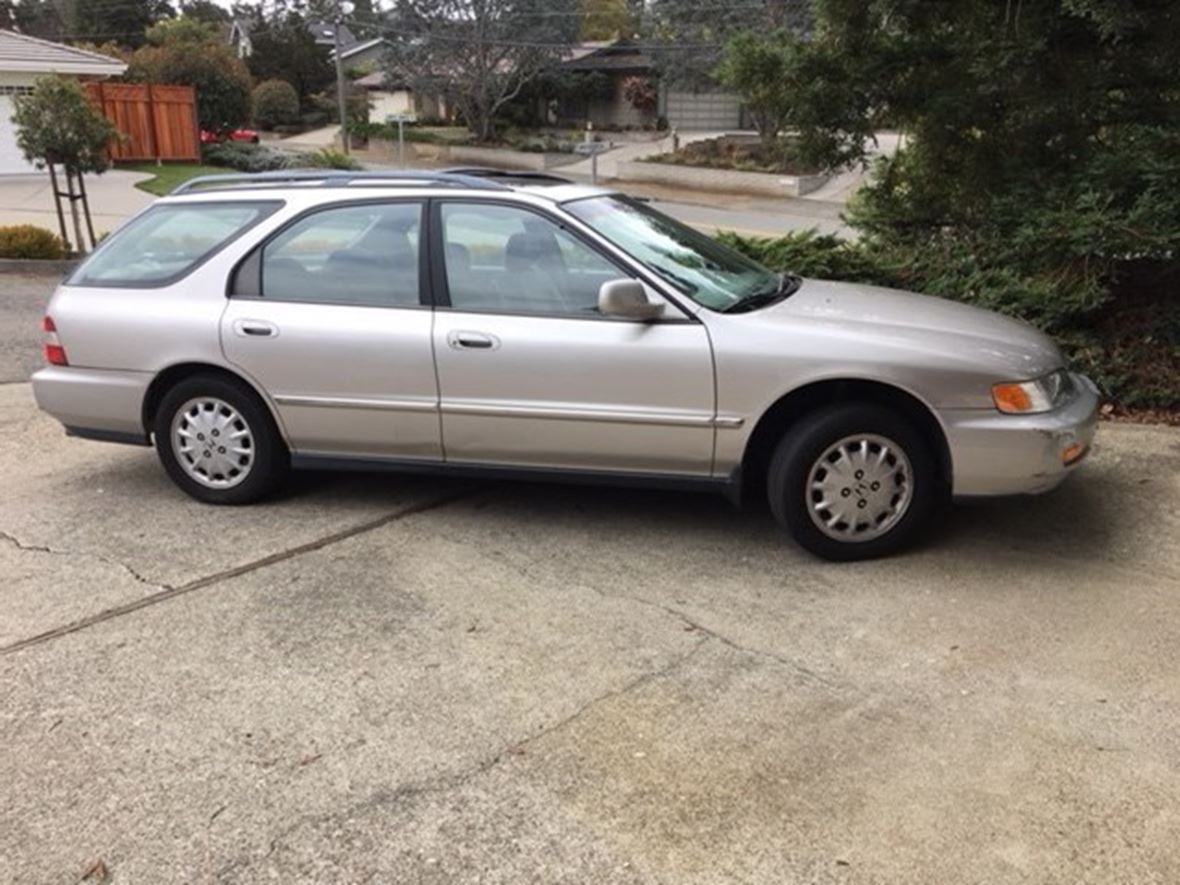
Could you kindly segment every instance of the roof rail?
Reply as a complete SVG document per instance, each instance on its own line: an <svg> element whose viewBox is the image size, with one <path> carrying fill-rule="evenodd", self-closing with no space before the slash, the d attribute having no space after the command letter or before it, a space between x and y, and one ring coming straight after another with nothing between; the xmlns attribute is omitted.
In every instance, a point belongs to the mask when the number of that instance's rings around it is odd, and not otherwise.
<svg viewBox="0 0 1180 885"><path fill-rule="evenodd" d="M454 167L441 170L445 173L488 180L495 180L534 181L538 183L563 184L571 184L575 182L571 179L543 171L529 170L512 170L484 167Z"/></svg>
<svg viewBox="0 0 1180 885"><path fill-rule="evenodd" d="M504 190L509 188L488 178L447 171L405 170L367 171L331 170L295 170L245 174L233 174L198 176L183 183L171 191L170 195L184 194L207 189L244 189L290 185L309 187L345 187L349 186L392 187L436 186Z"/></svg>

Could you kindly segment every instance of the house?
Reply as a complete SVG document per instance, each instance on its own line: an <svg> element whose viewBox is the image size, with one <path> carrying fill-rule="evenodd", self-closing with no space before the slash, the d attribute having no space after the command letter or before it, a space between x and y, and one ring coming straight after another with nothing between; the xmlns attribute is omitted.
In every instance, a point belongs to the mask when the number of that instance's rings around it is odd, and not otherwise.
<svg viewBox="0 0 1180 885"><path fill-rule="evenodd" d="M377 70L354 81L354 85L367 91L369 103L369 119L378 123L383 122L393 114L413 113L424 119L436 120L448 118L448 111L445 101L439 97L412 91L408 84L391 82L384 71Z"/></svg>
<svg viewBox="0 0 1180 885"><path fill-rule="evenodd" d="M17 97L31 93L38 78L53 74L75 77L82 80L101 79L121 75L126 69L126 64L114 58L0 29L0 175L25 174L35 172L34 166L25 160L16 142L16 127L11 118L14 112L14 101Z"/></svg>
<svg viewBox="0 0 1180 885"><path fill-rule="evenodd" d="M654 102L650 108L637 107L626 95L629 81L655 83L656 75L652 60L645 52L625 41L583 42L573 47L557 65L559 72L575 75L596 75L600 87L576 98L563 97L552 110L557 122L566 125L584 125L588 122L598 129L640 128L654 126L658 114Z"/></svg>
<svg viewBox="0 0 1180 885"><path fill-rule="evenodd" d="M234 50L238 58L248 58L253 51L250 33L250 22L249 18L235 17L222 27L223 38ZM306 22L306 29L312 36L316 44L334 51L335 44L335 23L319 20L314 20ZM346 48L358 43L357 39L346 25L341 25L341 44Z"/></svg>
<svg viewBox="0 0 1180 885"><path fill-rule="evenodd" d="M651 126L662 116L670 126L681 130L729 130L742 128L743 114L740 98L714 87L688 88L669 83L659 78L654 62L642 48L623 40L585 43L576 45L557 66L558 70L571 73L599 74L606 78L606 87L601 94L589 98L559 103L555 111L558 123L583 125L588 122L601 129ZM626 94L628 81L635 78L648 81L657 91L656 108L649 110L640 109Z"/></svg>
<svg viewBox="0 0 1180 885"><path fill-rule="evenodd" d="M250 56L253 51L248 20L242 18L234 17L225 28L225 38L239 59L244 59Z"/></svg>

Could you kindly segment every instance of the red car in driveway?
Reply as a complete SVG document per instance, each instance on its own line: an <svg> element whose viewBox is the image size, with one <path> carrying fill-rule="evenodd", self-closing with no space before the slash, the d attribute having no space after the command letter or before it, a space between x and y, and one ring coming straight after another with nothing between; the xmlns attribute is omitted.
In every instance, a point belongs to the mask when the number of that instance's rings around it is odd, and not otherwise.
<svg viewBox="0 0 1180 885"><path fill-rule="evenodd" d="M259 143L260 139L258 132L251 129L240 128L232 130L225 130L218 132L202 129L200 133L200 144L213 144L227 141L244 142L255 144Z"/></svg>

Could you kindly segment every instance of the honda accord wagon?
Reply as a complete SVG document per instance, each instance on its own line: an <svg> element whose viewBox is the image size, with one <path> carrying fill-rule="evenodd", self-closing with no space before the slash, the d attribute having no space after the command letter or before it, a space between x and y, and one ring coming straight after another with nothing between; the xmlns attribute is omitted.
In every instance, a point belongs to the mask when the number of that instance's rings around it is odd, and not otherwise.
<svg viewBox="0 0 1180 885"><path fill-rule="evenodd" d="M44 320L46 366L32 377L37 403L76 437L154 446L165 471L185 493L210 504L243 505L273 494L292 468L385 469L718 490L737 500L760 496L800 545L823 558L848 561L892 553L915 539L941 505L952 498L1039 493L1055 487L1087 455L1095 430L1099 392L1090 380L1069 370L1055 344L1025 323L969 306L905 292L777 274L629 196L535 174L465 170L444 172L292 173L195 178L126 223L73 272L54 293Z"/></svg>

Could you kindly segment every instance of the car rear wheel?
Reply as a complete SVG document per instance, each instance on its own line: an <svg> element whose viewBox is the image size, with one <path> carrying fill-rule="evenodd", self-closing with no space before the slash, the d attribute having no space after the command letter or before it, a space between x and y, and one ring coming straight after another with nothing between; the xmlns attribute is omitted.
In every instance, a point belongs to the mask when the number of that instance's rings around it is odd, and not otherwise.
<svg viewBox="0 0 1180 885"><path fill-rule="evenodd" d="M886 556L904 548L918 537L942 497L937 466L928 442L906 419L887 409L869 404L850 403L833 406L804 417L783 437L774 454L768 471L768 490L772 512L802 547L823 558L840 562Z"/></svg>
<svg viewBox="0 0 1180 885"><path fill-rule="evenodd" d="M160 460L171 479L190 496L207 503L229 505L250 504L271 493L282 483L289 469L289 455L268 410L255 393L242 383L211 375L200 375L183 380L168 391L159 404L154 423L155 443Z"/></svg>

